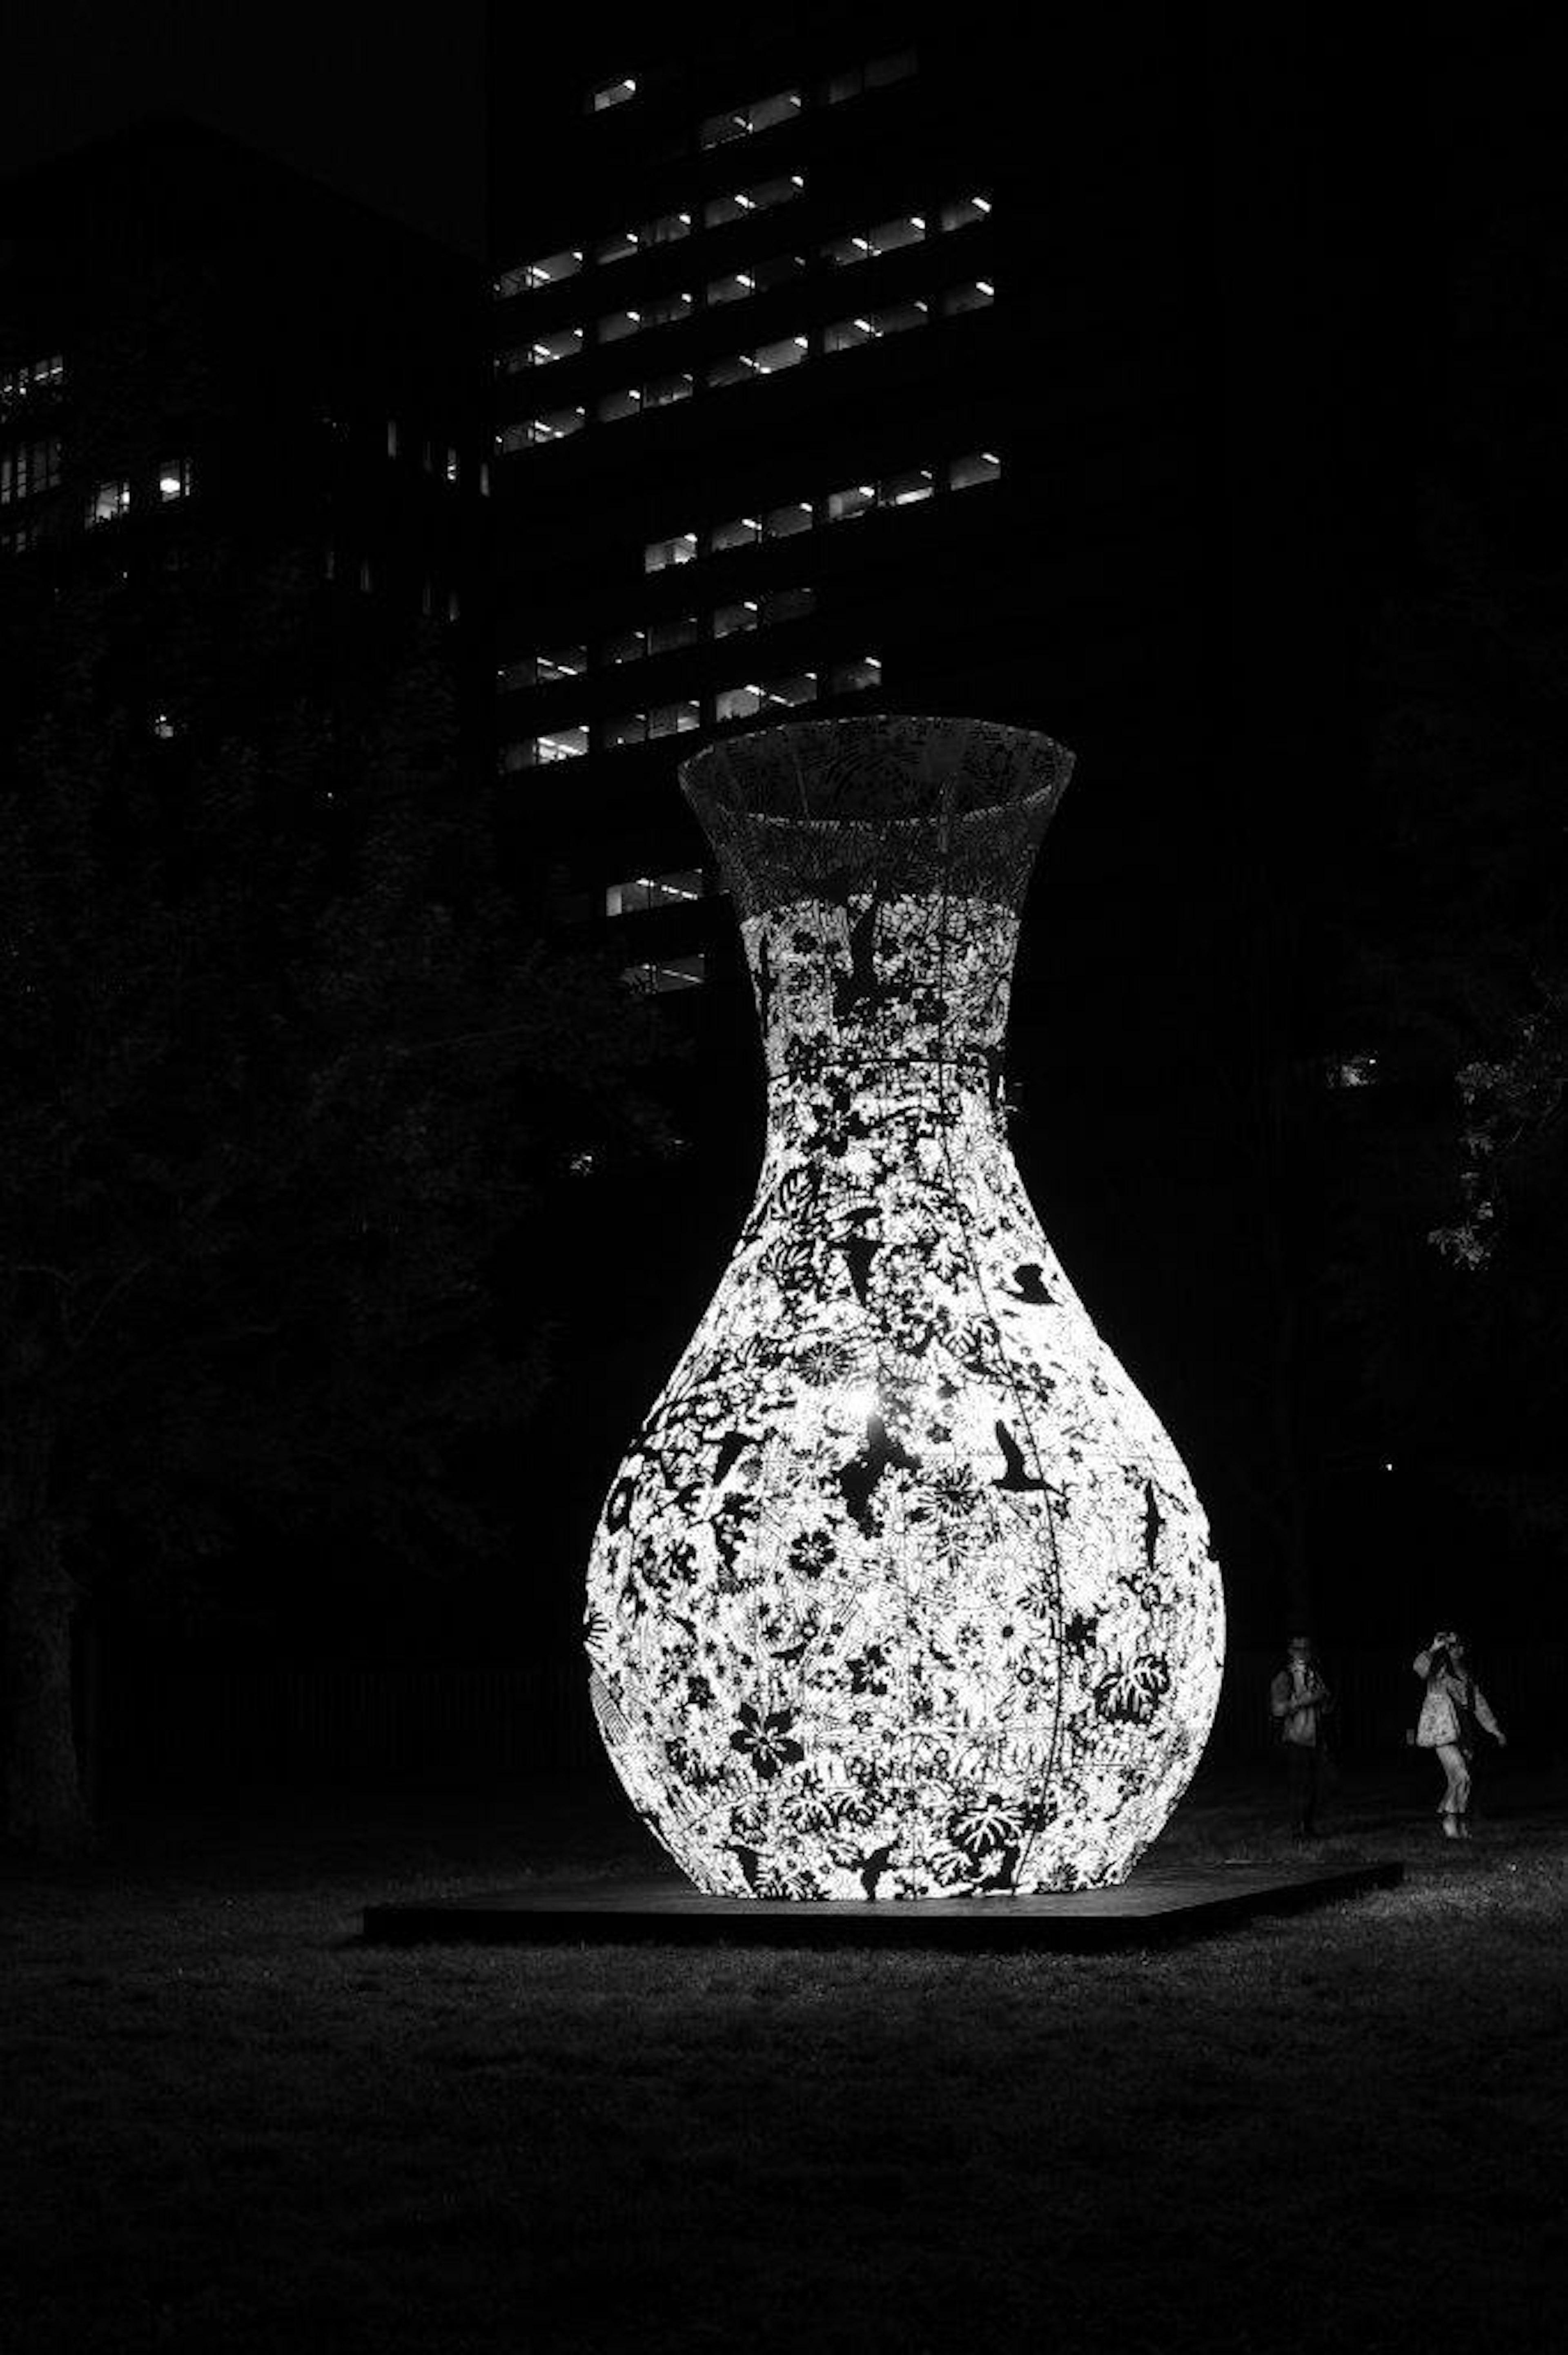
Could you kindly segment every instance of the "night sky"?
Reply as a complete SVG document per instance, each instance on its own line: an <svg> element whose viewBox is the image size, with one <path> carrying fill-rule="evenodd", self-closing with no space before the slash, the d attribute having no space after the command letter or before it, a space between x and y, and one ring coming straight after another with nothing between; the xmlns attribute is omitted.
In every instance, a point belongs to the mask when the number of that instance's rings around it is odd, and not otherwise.
<svg viewBox="0 0 1568 2355"><path fill-rule="evenodd" d="M438 12L306 5L300 0L234 0L220 9L192 0L139 0L135 8L111 8L96 0L55 0L7 26L5 74L0 78L0 174L26 168L154 109L181 110L457 247L476 252L482 243L484 10L481 0L451 0Z"/></svg>

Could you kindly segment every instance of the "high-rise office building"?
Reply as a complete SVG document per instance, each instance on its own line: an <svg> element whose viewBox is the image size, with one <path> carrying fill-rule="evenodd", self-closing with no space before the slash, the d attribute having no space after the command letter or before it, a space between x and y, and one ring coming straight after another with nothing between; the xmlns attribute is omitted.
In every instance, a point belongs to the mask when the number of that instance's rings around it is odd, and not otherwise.
<svg viewBox="0 0 1568 2355"><path fill-rule="evenodd" d="M760 1070L732 921L675 783L678 761L705 742L777 721L878 709L969 714L1045 729L1079 756L1033 888L1013 993L1010 1080L1019 1164L1110 1335L1220 1488L1251 1405L1228 1371L1275 1349L1291 1320L1289 1244L1265 1246L1296 1215L1249 1110L1329 1044L1311 928L1330 893L1354 705L1353 636L1368 576L1366 482L1393 448L1385 293L1398 155L1399 44L1332 12L1297 23L1222 6L1055 12L1048 23L881 2L864 8L631 12L541 41L518 12L496 11L492 73L498 773L518 871L553 876L555 914L594 928L647 1002L650 1028L692 1048L677 1072L697 1195L737 1211L755 1166ZM620 1337L661 1307L636 1260L680 1257L678 1211L654 1221L634 1206L594 1330ZM645 1356L666 1366L699 1277L656 1279L686 1297ZM1304 927L1290 964L1271 906Z"/></svg>
<svg viewBox="0 0 1568 2355"><path fill-rule="evenodd" d="M73 572L143 585L199 549L225 548L243 570L283 566L311 604L323 677L351 696L356 678L371 695L385 651L428 618L461 679L471 745L485 724L488 456L482 276L467 260L193 121L153 117L11 179L0 196L0 588L26 600ZM175 737L182 727L182 678L149 638L133 661L150 729ZM129 642L149 609L132 594L120 624Z"/></svg>
<svg viewBox="0 0 1568 2355"><path fill-rule="evenodd" d="M1058 37L1053 82L1028 85L962 29L885 7L836 15L810 9L727 32L717 14L694 55L650 27L584 46L531 80L498 21L493 202L498 766L520 855L557 872L557 904L613 927L633 986L689 1003L700 1038L727 1033L738 987L727 919L673 782L677 761L705 740L780 720L879 709L959 711L1046 727L1089 753L1097 798L1135 792L1129 746L1182 740L1207 676L1207 593L1190 208L1198 199L1170 91L1185 68L1179 41L1127 59L1106 39ZM528 89L528 123L520 130L506 95Z"/></svg>

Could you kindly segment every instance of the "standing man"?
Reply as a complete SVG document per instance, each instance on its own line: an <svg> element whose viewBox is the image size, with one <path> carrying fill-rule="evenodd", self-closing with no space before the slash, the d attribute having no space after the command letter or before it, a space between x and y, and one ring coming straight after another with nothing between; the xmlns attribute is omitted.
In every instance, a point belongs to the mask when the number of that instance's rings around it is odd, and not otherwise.
<svg viewBox="0 0 1568 2355"><path fill-rule="evenodd" d="M1303 1633L1289 1637L1286 1664L1272 1679L1270 1700L1271 1711L1287 1764L1294 1819L1293 1836L1298 1842L1316 1837L1315 1815L1320 1793L1323 1751L1322 1721L1333 1707L1332 1696L1319 1673L1311 1638Z"/></svg>

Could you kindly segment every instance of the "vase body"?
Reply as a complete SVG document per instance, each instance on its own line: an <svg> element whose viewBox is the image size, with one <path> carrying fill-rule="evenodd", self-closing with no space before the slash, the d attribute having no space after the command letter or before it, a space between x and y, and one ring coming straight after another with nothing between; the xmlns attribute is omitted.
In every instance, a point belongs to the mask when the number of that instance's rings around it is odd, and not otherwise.
<svg viewBox="0 0 1568 2355"><path fill-rule="evenodd" d="M1200 1757L1218 1699L1224 1606L1202 1512L1170 1437L1093 1328L1026 1199L1005 1138L998 1074L1020 908L1035 850L1072 762L1048 738L975 722L879 719L781 727L701 754L682 773L736 904L758 1008L768 1076L768 1134L756 1200L715 1298L611 1487L589 1563L588 1637L595 1711L615 1766L638 1809L700 1889L736 1896L858 1900L1068 1890L1118 1882L1166 1820Z"/></svg>

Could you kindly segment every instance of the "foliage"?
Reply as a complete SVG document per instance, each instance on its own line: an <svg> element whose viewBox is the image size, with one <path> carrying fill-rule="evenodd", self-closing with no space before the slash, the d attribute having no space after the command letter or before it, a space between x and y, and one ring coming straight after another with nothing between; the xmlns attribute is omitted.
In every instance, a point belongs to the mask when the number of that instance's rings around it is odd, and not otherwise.
<svg viewBox="0 0 1568 2355"><path fill-rule="evenodd" d="M318 592L288 563L253 573L219 549L150 582L67 577L54 601L8 616L17 685L5 730L14 750L0 794L0 1395L7 1433L27 1422L48 1458L48 1501L78 1579L114 1568L182 1581L193 1593L237 1544L310 1543L338 1575L366 1572L390 1550L434 1568L493 1535L461 1480L462 1448L527 1413L548 1373L548 1336L537 1324L502 1331L491 1272L500 1244L549 1212L576 1147L630 1150L658 1138L659 1121L630 1083L630 1037L614 977L531 943L494 880L486 808L457 768L449 666L436 640L390 640L345 668L358 700L337 692ZM154 725L165 701L178 713L172 738Z"/></svg>

